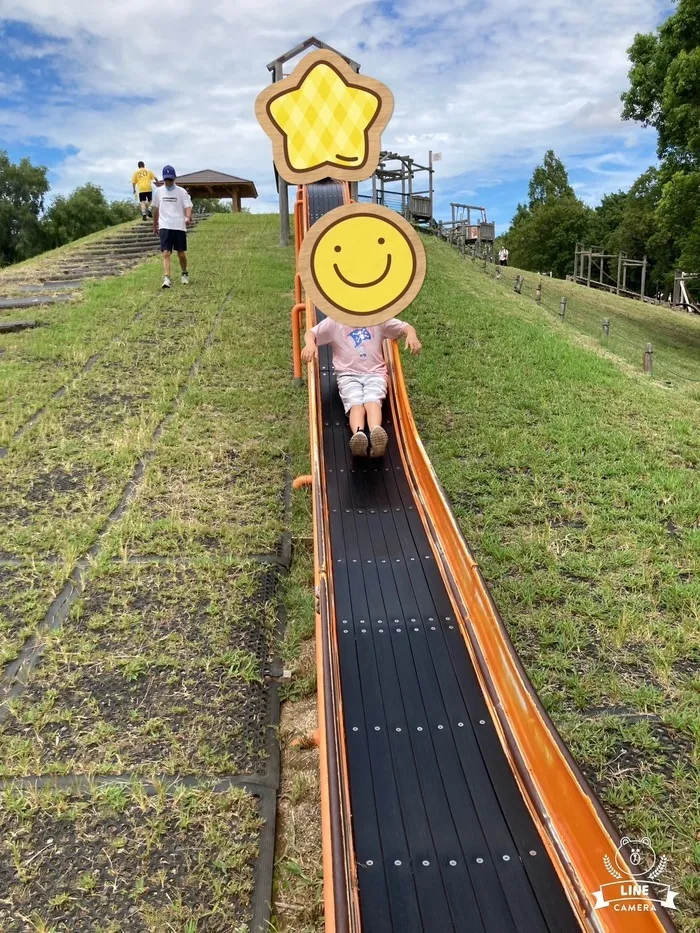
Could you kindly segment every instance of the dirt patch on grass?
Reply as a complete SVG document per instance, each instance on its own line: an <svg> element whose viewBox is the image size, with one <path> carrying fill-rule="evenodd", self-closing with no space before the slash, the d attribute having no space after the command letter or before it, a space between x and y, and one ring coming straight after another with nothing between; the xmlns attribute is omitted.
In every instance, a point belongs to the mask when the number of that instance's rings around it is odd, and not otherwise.
<svg viewBox="0 0 700 933"><path fill-rule="evenodd" d="M6 742L6 754L0 767L9 775L75 772L197 774L260 773L266 767L268 728L268 690L264 675L270 652L275 614L273 572L256 565L243 570L226 566L181 568L158 565L119 565L107 567L82 603L76 606L64 629L49 636L40 667L0 728Z"/></svg>
<svg viewBox="0 0 700 933"><path fill-rule="evenodd" d="M130 789L106 786L83 798L73 793L5 793L0 810L0 922L4 933L25 933L29 930L50 930L62 933L162 933L167 930L242 933L247 930L260 823L255 800L240 789L216 794L201 789L149 796L137 785Z"/></svg>

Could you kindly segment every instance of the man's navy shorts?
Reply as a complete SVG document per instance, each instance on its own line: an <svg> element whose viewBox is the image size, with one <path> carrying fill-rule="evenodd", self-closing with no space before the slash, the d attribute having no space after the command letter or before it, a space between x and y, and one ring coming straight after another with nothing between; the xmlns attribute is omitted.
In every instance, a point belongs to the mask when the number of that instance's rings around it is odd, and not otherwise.
<svg viewBox="0 0 700 933"><path fill-rule="evenodd" d="M187 250L187 236L185 231L165 229L160 229L160 245L161 251L169 251L182 252Z"/></svg>
<svg viewBox="0 0 700 933"><path fill-rule="evenodd" d="M152 192L148 191L149 192L139 192L139 202L152 202Z"/></svg>

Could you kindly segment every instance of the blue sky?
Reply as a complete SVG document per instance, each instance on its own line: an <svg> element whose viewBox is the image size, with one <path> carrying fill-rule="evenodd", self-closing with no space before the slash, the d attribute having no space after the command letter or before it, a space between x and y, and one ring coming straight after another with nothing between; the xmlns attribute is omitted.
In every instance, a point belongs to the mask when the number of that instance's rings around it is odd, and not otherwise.
<svg viewBox="0 0 700 933"><path fill-rule="evenodd" d="M274 0L170 0L166 13L156 0L126 0L110 5L73 0L1 0L0 29L4 52L0 67L0 148L49 167L52 193L64 193L87 180L102 186L110 198L130 196L129 177L141 157L158 173L167 161L184 173L210 167L255 180L260 195L252 210L274 210L275 196L269 144L252 114L255 97L269 79L265 64L312 33L361 62L362 70L391 86L397 106L382 139L385 147L426 161L429 148L443 153L436 165L436 215L447 218L452 200L483 204L500 231L506 228L518 202L526 199L528 178L548 147L564 160L575 188L584 201L595 205L604 193L626 187L655 160L655 133L620 120L620 93L626 88L627 50L636 32L650 31L673 10L667 0L588 0L511 0L506 4L488 0L383 0L379 2L292 0L283 5Z"/></svg>

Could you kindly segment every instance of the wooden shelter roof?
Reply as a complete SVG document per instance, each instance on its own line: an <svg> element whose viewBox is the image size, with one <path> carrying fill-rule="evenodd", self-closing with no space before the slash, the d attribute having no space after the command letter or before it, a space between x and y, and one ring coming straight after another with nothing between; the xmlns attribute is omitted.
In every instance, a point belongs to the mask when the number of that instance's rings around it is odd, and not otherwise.
<svg viewBox="0 0 700 933"><path fill-rule="evenodd" d="M187 188L191 194L195 193L205 197L220 198L230 198L232 189L237 188L240 198L257 198L258 194L254 182L226 173L207 169L179 176L175 180L179 186Z"/></svg>

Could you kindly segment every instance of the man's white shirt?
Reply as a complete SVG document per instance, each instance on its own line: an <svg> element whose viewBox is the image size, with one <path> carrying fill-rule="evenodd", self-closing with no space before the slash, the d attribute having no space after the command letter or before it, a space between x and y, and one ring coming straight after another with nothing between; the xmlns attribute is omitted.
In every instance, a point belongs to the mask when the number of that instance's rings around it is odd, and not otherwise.
<svg viewBox="0 0 700 933"><path fill-rule="evenodd" d="M191 198L186 190L176 185L169 189L164 185L157 188L153 200L153 206L159 210L159 230L175 230L186 231L185 209L193 207Z"/></svg>

